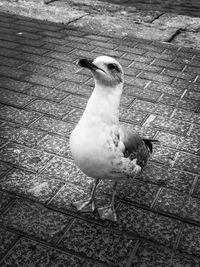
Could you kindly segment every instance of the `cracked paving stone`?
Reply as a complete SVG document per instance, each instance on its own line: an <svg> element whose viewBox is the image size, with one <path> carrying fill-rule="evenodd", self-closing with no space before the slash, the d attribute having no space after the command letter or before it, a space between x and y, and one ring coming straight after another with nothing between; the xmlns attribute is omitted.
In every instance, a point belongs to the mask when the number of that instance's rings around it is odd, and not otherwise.
<svg viewBox="0 0 200 267"><path fill-rule="evenodd" d="M69 182L79 186L83 186L83 187L90 184L93 179L83 174L78 168L72 160L54 156L50 163L43 169L42 173L48 176L52 176L62 180L66 182Z"/></svg>
<svg viewBox="0 0 200 267"><path fill-rule="evenodd" d="M7 251L14 243L17 239L18 237L17 235L8 231L4 229L0 228L0 260L2 257Z"/></svg>
<svg viewBox="0 0 200 267"><path fill-rule="evenodd" d="M59 155L65 157L72 158L72 157L69 145L69 140L63 137L51 135L48 134L37 144L37 148L41 150L42 150Z"/></svg>
<svg viewBox="0 0 200 267"><path fill-rule="evenodd" d="M49 132L62 135L66 137L69 137L72 131L75 127L75 124L71 123L72 122L67 122L51 118L45 116L41 118L32 124L31 127L36 128Z"/></svg>
<svg viewBox="0 0 200 267"><path fill-rule="evenodd" d="M34 199L41 202L47 202L50 198L54 196L55 194L63 184L61 181L48 177L47 177L43 175L35 174L22 170L17 169L13 169L5 176L1 179L1 183L0 188L16 194L19 195L25 196L29 198Z"/></svg>
<svg viewBox="0 0 200 267"><path fill-rule="evenodd" d="M187 195L183 194L179 192L173 191L169 189L163 189L163 190L160 194L156 202L155 209L159 211L163 211L167 213L174 214L180 217L200 222L200 200L196 198L193 198Z"/></svg>
<svg viewBox="0 0 200 267"><path fill-rule="evenodd" d="M190 190L192 186L194 180L197 176L197 175L179 170L170 167L157 165L158 164L152 164L150 161L140 175L139 173L138 179L143 181L157 184L160 186L174 189L178 191L180 191L184 193L189 193Z"/></svg>
<svg viewBox="0 0 200 267"><path fill-rule="evenodd" d="M76 252L82 253L91 258L95 259L100 260L108 264L113 264L116 266L125 266L127 259L135 244L135 240L131 238L119 234L114 232L110 229L106 229L97 225L80 220L76 220L65 234L61 241L58 245L63 249L67 249L72 250Z"/></svg>
<svg viewBox="0 0 200 267"><path fill-rule="evenodd" d="M40 115L39 113L25 110L20 109L9 106L3 106L1 107L0 108L0 118L6 120L14 122L21 124L28 124L38 118Z"/></svg>
<svg viewBox="0 0 200 267"><path fill-rule="evenodd" d="M183 252L186 252L193 255L200 256L200 227L187 224L186 224L183 230L180 240L178 248L179 249Z"/></svg>
<svg viewBox="0 0 200 267"><path fill-rule="evenodd" d="M0 216L0 221L3 225L16 230L22 232L26 234L46 241L51 243L55 243L63 234L69 224L73 219L70 217L46 208L40 204L22 200L19 199L14 203L12 205L6 212Z"/></svg>
<svg viewBox="0 0 200 267"><path fill-rule="evenodd" d="M73 110L73 107L67 106L66 104L62 104L50 102L45 100L36 100L30 104L29 105L28 107L32 110L33 110L44 113L52 115L56 117L62 117L68 113Z"/></svg>
<svg viewBox="0 0 200 267"><path fill-rule="evenodd" d="M180 168L182 170L199 174L200 172L200 157L196 156L193 155L188 153L181 152L179 153L174 165L175 168Z"/></svg>
<svg viewBox="0 0 200 267"><path fill-rule="evenodd" d="M154 267L161 267L159 266L166 267L172 266L181 267L198 267L199 265L200 259L196 257L187 254L181 253L178 251L172 250L166 247L160 246L158 246L152 243L150 243L143 241L140 245L132 261L131 266L132 267L139 267L143 266Z"/></svg>
<svg viewBox="0 0 200 267"><path fill-rule="evenodd" d="M33 171L37 171L42 168L43 168L46 163L52 158L52 156L44 152L33 150L29 148L16 144L12 143L8 143L1 149L0 154L0 160L3 160L10 163L18 165L25 168Z"/></svg>
<svg viewBox="0 0 200 267"><path fill-rule="evenodd" d="M122 204L117 210L118 219L117 223L112 223L112 227L121 230L131 233L146 239L155 241L161 244L167 245L168 246L173 247L174 244L181 225L181 223L177 220L173 219L151 212L125 204Z"/></svg>
<svg viewBox="0 0 200 267"><path fill-rule="evenodd" d="M46 246L35 241L24 238L21 238L16 244L9 252L4 259L2 263L2 267L14 266L19 267L23 266L54 267L66 266L71 267L79 267L84 266L84 260L77 257Z"/></svg>

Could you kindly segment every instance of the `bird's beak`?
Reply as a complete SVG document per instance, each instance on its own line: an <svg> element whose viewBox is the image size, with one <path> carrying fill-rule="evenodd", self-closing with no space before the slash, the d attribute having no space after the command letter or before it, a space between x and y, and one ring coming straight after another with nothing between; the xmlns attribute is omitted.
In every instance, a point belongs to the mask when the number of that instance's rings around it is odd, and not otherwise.
<svg viewBox="0 0 200 267"><path fill-rule="evenodd" d="M78 65L82 67L87 68L94 71L95 70L99 69L93 62L92 60L86 59L80 59L78 63Z"/></svg>

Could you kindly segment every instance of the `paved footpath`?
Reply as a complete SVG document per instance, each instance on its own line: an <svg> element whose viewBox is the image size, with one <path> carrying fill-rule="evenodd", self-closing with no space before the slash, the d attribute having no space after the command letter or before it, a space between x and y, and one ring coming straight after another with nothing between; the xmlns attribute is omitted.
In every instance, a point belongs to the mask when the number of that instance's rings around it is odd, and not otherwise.
<svg viewBox="0 0 200 267"><path fill-rule="evenodd" d="M68 25L45 22L23 17L1 13L0 18L0 235L0 266L83 266L88 267L111 266L200 266L200 175L200 153L199 146L200 124L200 68L200 51L141 39L124 37L123 39L93 33ZM71 159L68 142L69 135L82 113L92 89L93 81L90 73L80 68L75 64L78 59L84 57L94 57L104 54L114 56L124 65L126 84L121 103L121 121L145 136L160 139L160 145L156 146L152 159L142 174L130 183L119 185L116 204L118 217L116 224L100 220L96 213L83 215L76 212L71 205L72 201L80 199L87 195L91 181L78 170ZM97 206L104 205L111 199L110 183L100 185L97 195Z"/></svg>

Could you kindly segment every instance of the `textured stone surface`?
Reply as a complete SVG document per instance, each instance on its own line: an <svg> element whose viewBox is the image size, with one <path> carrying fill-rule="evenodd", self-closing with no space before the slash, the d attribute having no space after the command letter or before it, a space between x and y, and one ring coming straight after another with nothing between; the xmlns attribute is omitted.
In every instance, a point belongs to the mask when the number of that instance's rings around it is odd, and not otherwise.
<svg viewBox="0 0 200 267"><path fill-rule="evenodd" d="M57 191L62 185L62 184L63 183L58 180L40 175L34 174L26 171L15 169L11 171L3 178L2 177L0 188L8 191L14 193L34 199L41 202L45 202L49 200Z"/></svg>
<svg viewBox="0 0 200 267"><path fill-rule="evenodd" d="M0 152L0 159L2 159L7 162L29 169L33 171L37 171L43 167L45 163L50 160L52 156L44 152L39 151L30 149L26 147L17 144L11 143L9 143L3 147Z"/></svg>
<svg viewBox="0 0 200 267"><path fill-rule="evenodd" d="M142 242L144 243L141 243L132 262L131 267L148 266L153 266L151 267L160 266L177 266L198 267L199 265L200 260L199 258L184 254L177 251L171 250L165 247L159 246L157 246L151 243L146 242Z"/></svg>
<svg viewBox="0 0 200 267"><path fill-rule="evenodd" d="M83 266L84 262L85 261L81 259L73 256L69 254L63 253L59 251L40 244L34 241L26 239L20 239L20 240L4 259L2 263L2 266L52 266L74 266L78 267L79 266Z"/></svg>
<svg viewBox="0 0 200 267"><path fill-rule="evenodd" d="M128 256L132 250L134 246L135 240L124 236L103 228L99 226L82 221L76 220L70 228L65 234L59 245L61 248L68 249L83 253L89 257L100 260L109 264L113 264L116 266L124 266L127 260L126 260Z"/></svg>
<svg viewBox="0 0 200 267"><path fill-rule="evenodd" d="M0 228L0 260L2 257L7 251L17 239L18 237L17 235L7 231L4 229Z"/></svg>
<svg viewBox="0 0 200 267"><path fill-rule="evenodd" d="M17 230L25 233L31 236L35 236L40 239L45 240L48 242L55 242L61 235L65 230L67 226L70 222L71 218L62 214L50 210L44 207L40 204L36 204L19 200L17 200L9 209L7 212L0 216L0 220L3 225Z"/></svg>
<svg viewBox="0 0 200 267"><path fill-rule="evenodd" d="M148 163L146 167L143 172L139 174L138 179L148 182L157 184L163 187L167 187L183 192L189 193L189 191L190 191L195 178L197 177L197 175L190 173L182 171L166 166L161 166L156 164Z"/></svg>
<svg viewBox="0 0 200 267"><path fill-rule="evenodd" d="M167 31L161 24L154 33L154 26L166 16L153 12L139 13L135 9L133 17L130 12L124 13L122 9L113 10L108 3L98 10L105 16L116 11L120 18L131 20L129 27L121 29L114 27L122 25L111 18L115 25L98 35L96 30L101 31L100 24L95 24L95 28L88 31L88 26L78 27L83 18L72 24L60 24L1 13L0 18L0 80L2 96L0 106L0 223L3 230L0 233L2 266L79 266L83 267L124 266L199 266L199 224L200 220L199 205L200 201L199 140L200 127L199 112L199 50L188 49L174 45L125 36L120 37L128 28L133 35L135 29L141 29L142 22L151 33L145 36L150 38L159 32L163 37ZM138 132L143 138L158 139L161 143L154 144L153 155L144 170L137 177L126 182L121 181L118 185L115 206L119 222L115 223L100 219L98 212L80 213L71 205L74 201L88 198L93 179L85 176L76 166L69 151L69 135L81 117L88 99L92 92L94 83L91 73L76 65L79 58L93 58L103 54L117 56L125 71L125 86L120 105L120 122L132 132ZM97 208L109 205L111 201L113 181L101 181L96 192L95 204ZM81 7L89 13L88 5L76 0L77 7ZM46 7L65 4L69 6L69 1L56 1ZM95 7L92 1L92 11L96 13L100 3L95 0ZM113 28L120 34L118 39L113 33ZM45 6L41 0L37 7ZM108 21L99 21L107 25ZM133 21L137 26L132 27Z"/></svg>
<svg viewBox="0 0 200 267"><path fill-rule="evenodd" d="M200 206L200 202L199 199L190 197L188 196L175 191L172 191L168 189L164 189L160 194L156 202L155 207L157 210L166 212L167 213L171 213L181 217L197 221L199 222L200 220L200 214L199 210Z"/></svg>
<svg viewBox="0 0 200 267"><path fill-rule="evenodd" d="M181 224L179 221L156 214L152 212L145 211L138 208L123 204L119 208L117 211L118 213L118 222L115 224L113 224L113 227L138 235L141 237L158 242L159 243L164 244L168 246L173 246L177 236Z"/></svg>
<svg viewBox="0 0 200 267"><path fill-rule="evenodd" d="M179 248L181 251L186 252L190 254L194 254L198 256L200 255L200 241L199 237L200 231L199 227L186 224L184 228L182 233L180 241Z"/></svg>

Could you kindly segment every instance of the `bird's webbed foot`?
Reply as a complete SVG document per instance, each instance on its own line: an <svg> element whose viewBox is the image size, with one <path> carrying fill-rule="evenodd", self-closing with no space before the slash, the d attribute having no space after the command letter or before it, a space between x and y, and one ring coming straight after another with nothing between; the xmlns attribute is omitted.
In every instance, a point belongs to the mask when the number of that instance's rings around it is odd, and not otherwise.
<svg viewBox="0 0 200 267"><path fill-rule="evenodd" d="M72 203L73 206L76 207L77 211L82 212L93 212L95 209L95 205L94 201L90 199L85 199L87 200L82 200Z"/></svg>
<svg viewBox="0 0 200 267"><path fill-rule="evenodd" d="M108 206L106 207L98 208L98 212L101 219L105 220L105 219L115 222L117 221L117 217L116 212L113 206Z"/></svg>

